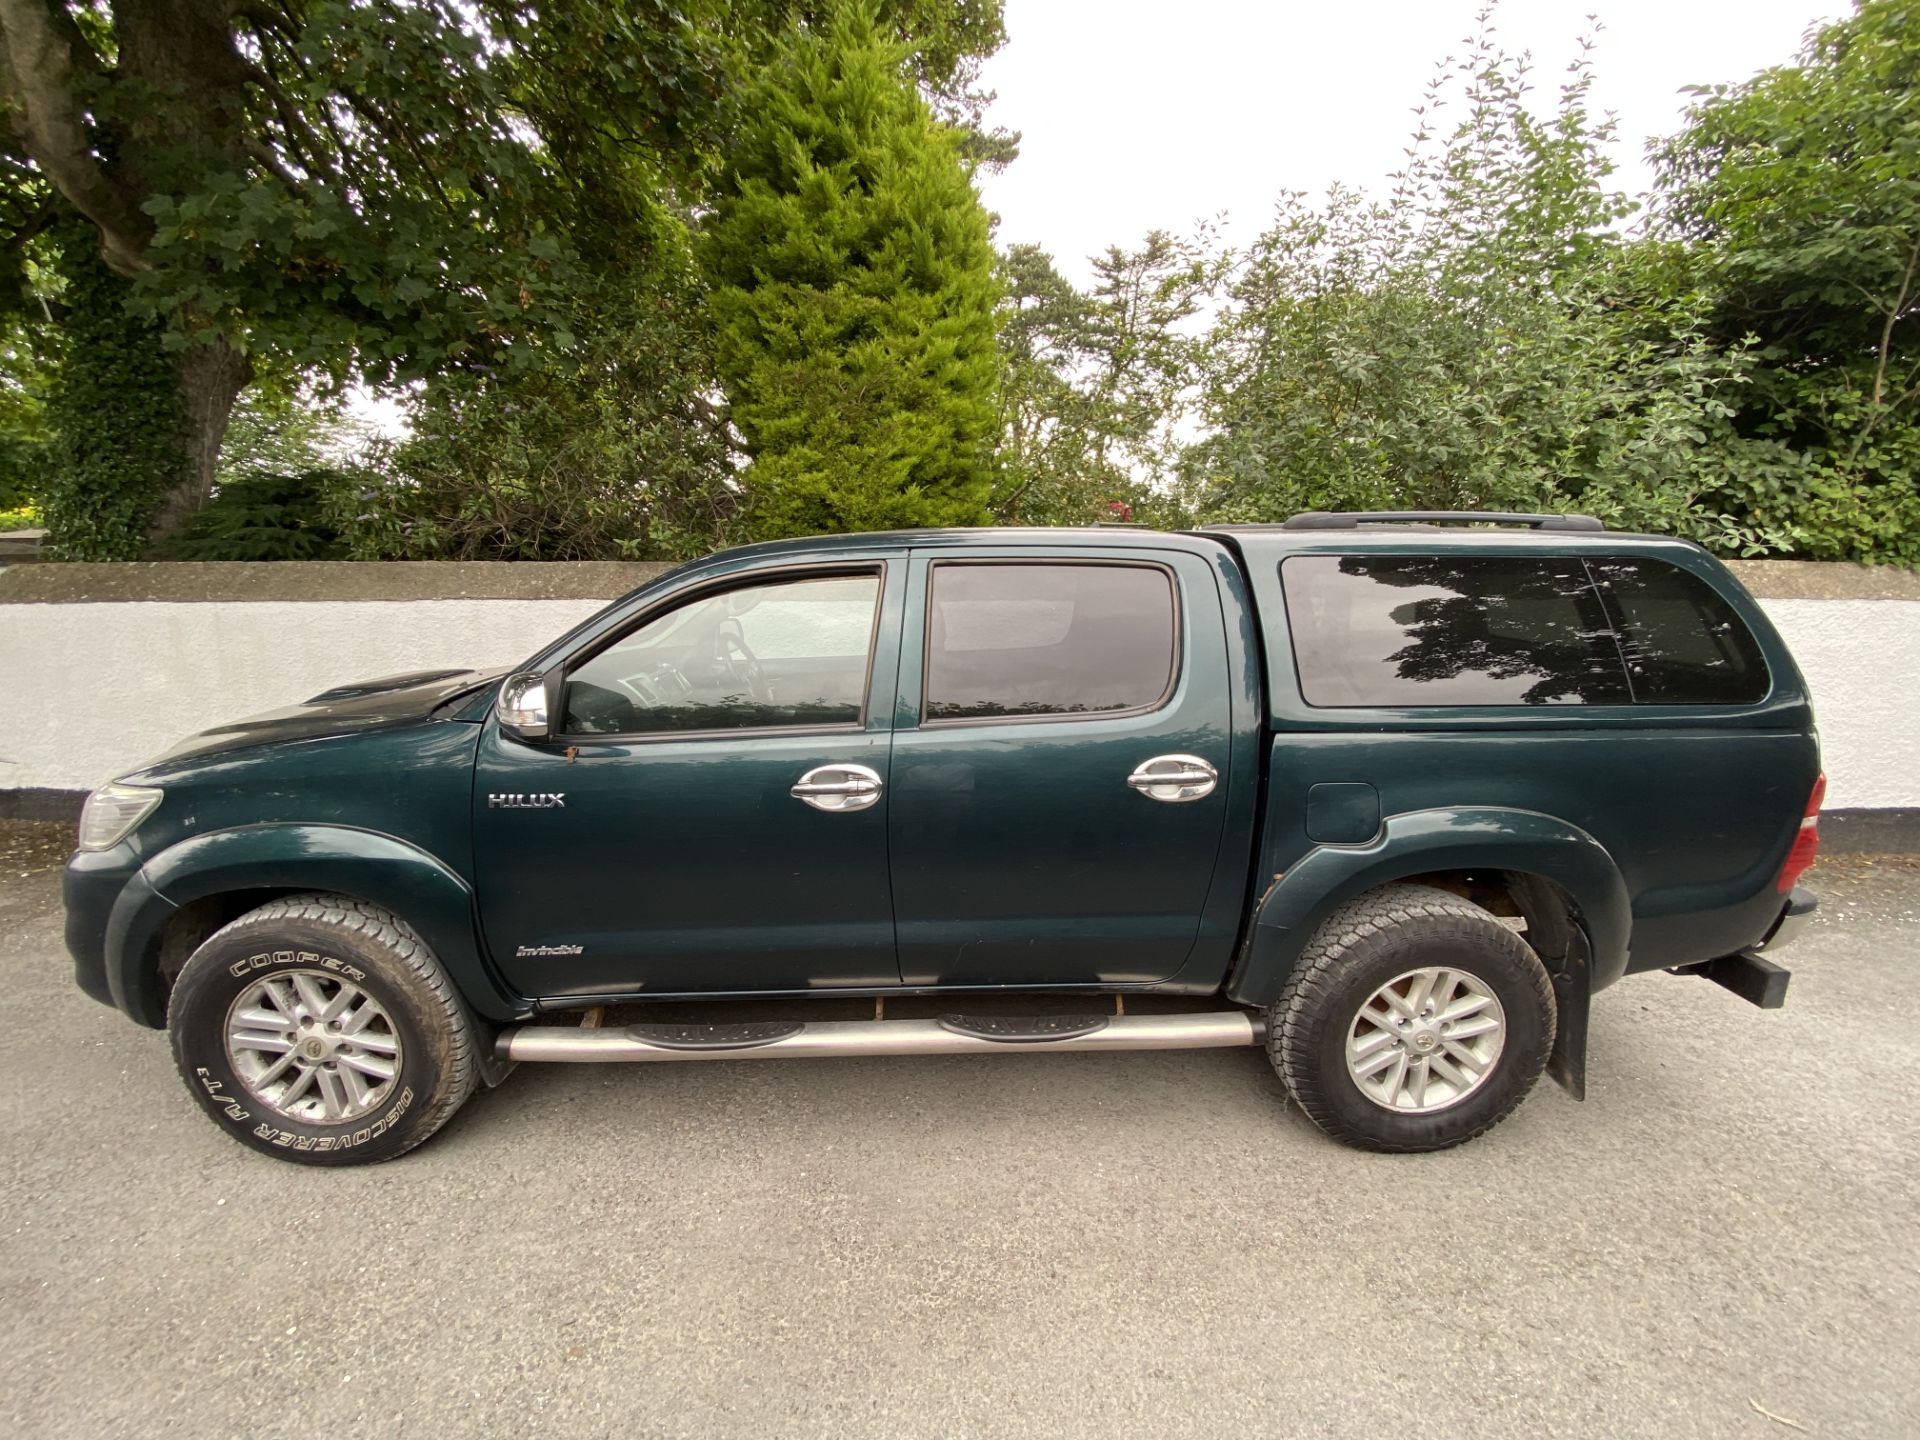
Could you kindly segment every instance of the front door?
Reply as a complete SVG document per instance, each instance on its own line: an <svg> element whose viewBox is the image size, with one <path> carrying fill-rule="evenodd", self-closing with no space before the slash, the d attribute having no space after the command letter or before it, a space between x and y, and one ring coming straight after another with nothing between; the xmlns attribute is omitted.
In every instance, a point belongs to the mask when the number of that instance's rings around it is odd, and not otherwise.
<svg viewBox="0 0 1920 1440"><path fill-rule="evenodd" d="M1179 972L1198 936L1228 812L1229 688L1222 613L1212 574L1200 557L1172 550L1075 552L1069 557L1009 546L1005 552L969 550L965 559L914 556L890 787L893 889L900 960L906 983L918 985L1148 984Z"/></svg>
<svg viewBox="0 0 1920 1440"><path fill-rule="evenodd" d="M534 745L511 738L490 720L481 741L474 790L476 866L482 918L491 953L511 984L529 996L658 995L885 985L898 983L887 875L888 747L904 564L880 560L858 566L750 572L649 606L568 663L554 738Z"/></svg>

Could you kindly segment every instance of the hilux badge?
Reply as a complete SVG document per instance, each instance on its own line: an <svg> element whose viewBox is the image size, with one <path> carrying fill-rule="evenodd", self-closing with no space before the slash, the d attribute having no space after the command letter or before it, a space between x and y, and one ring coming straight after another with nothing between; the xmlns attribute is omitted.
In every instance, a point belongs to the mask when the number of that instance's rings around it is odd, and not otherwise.
<svg viewBox="0 0 1920 1440"><path fill-rule="evenodd" d="M489 808L564 808L564 792L543 794L491 793L487 797Z"/></svg>

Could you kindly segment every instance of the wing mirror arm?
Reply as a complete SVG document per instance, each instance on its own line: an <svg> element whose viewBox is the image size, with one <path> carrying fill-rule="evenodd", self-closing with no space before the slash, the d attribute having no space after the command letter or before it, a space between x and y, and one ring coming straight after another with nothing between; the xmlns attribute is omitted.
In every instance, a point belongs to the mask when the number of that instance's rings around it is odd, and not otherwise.
<svg viewBox="0 0 1920 1440"><path fill-rule="evenodd" d="M502 685L495 702L495 714L502 732L524 742L542 742L552 737L556 720L560 713L563 687L563 669L558 665L545 672L518 672L508 677Z"/></svg>

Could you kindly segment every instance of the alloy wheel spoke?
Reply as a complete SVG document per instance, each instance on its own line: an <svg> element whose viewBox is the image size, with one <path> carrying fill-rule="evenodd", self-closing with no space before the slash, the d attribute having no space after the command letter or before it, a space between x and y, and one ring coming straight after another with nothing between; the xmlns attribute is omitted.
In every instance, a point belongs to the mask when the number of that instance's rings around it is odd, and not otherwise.
<svg viewBox="0 0 1920 1440"><path fill-rule="evenodd" d="M1404 1058L1403 1054L1397 1051L1389 1044L1363 1059L1357 1058L1350 1062L1353 1075L1361 1079L1367 1079L1377 1075L1398 1060Z"/></svg>
<svg viewBox="0 0 1920 1440"><path fill-rule="evenodd" d="M1463 1091L1471 1082L1471 1076L1460 1069L1446 1056L1436 1052L1428 1058L1430 1071L1449 1084Z"/></svg>
<svg viewBox="0 0 1920 1440"><path fill-rule="evenodd" d="M1449 971L1441 970L1422 972L1421 978L1417 980L1409 995L1410 1003L1417 1014L1423 1014L1431 1008L1436 1007L1436 997L1441 987L1447 983Z"/></svg>
<svg viewBox="0 0 1920 1440"><path fill-rule="evenodd" d="M277 1053L288 1052L294 1050L295 1042L286 1038L284 1032L278 1030L268 1031L242 1028L231 1032L230 1043L236 1048Z"/></svg>
<svg viewBox="0 0 1920 1440"><path fill-rule="evenodd" d="M1394 1068L1383 1085L1385 1103L1391 1106L1396 1104L1407 1075L1409 1062L1404 1052L1396 1052Z"/></svg>
<svg viewBox="0 0 1920 1440"><path fill-rule="evenodd" d="M279 1010L289 1023L293 1022L297 1017L299 1010L298 998L290 982L281 978L267 981L263 989L263 996Z"/></svg>
<svg viewBox="0 0 1920 1440"><path fill-rule="evenodd" d="M330 1073L336 1077L344 1093L345 1101L344 1109L348 1107L357 1108L365 1105L374 1088L365 1078L348 1066L342 1065Z"/></svg>
<svg viewBox="0 0 1920 1440"><path fill-rule="evenodd" d="M297 973L291 978L302 1007L310 1018L318 1019L327 1007L327 998L317 979L313 976Z"/></svg>
<svg viewBox="0 0 1920 1440"><path fill-rule="evenodd" d="M1383 1032L1393 1032L1397 1027L1398 1016L1392 1008L1383 1003L1376 997L1361 1011L1361 1018L1370 1022Z"/></svg>
<svg viewBox="0 0 1920 1440"><path fill-rule="evenodd" d="M336 1057L340 1066L384 1081L392 1078L398 1069L393 1061L381 1057L354 1053L341 1053Z"/></svg>
<svg viewBox="0 0 1920 1440"><path fill-rule="evenodd" d="M1503 1029L1501 1021L1489 1014L1462 1022L1453 1022L1447 1032L1448 1038L1457 1041L1497 1032Z"/></svg>
<svg viewBox="0 0 1920 1440"><path fill-rule="evenodd" d="M343 983L321 1012L318 1018L324 1022L337 1021L361 994L351 986Z"/></svg>
<svg viewBox="0 0 1920 1440"><path fill-rule="evenodd" d="M278 1097L277 1104L281 1109L286 1109L306 1095L313 1085L315 1077L319 1072L316 1067L299 1063L297 1075L284 1092Z"/></svg>
<svg viewBox="0 0 1920 1440"><path fill-rule="evenodd" d="M1478 994L1468 992L1457 998L1443 1010L1439 1012L1438 1018L1445 1021L1456 1022L1481 1013L1494 1002L1491 994Z"/></svg>
<svg viewBox="0 0 1920 1440"><path fill-rule="evenodd" d="M287 1070L297 1063L297 1056L290 1047L287 1052L260 1074L254 1082L255 1088L262 1088L274 1082Z"/></svg>
<svg viewBox="0 0 1920 1440"><path fill-rule="evenodd" d="M320 1068L316 1070L325 1119L332 1120L343 1118L348 1114L348 1102L343 1083L337 1071Z"/></svg>

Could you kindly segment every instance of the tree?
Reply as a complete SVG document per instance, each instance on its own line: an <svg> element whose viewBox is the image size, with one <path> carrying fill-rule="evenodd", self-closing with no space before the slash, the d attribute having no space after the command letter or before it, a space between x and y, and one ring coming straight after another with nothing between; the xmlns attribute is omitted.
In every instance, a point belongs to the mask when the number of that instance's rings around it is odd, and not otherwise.
<svg viewBox="0 0 1920 1440"><path fill-rule="evenodd" d="M1002 260L1001 354L1001 440L991 509L999 521L1027 524L1073 524L1120 518L1178 519L1166 493L1184 441L1179 429L1191 408L1199 344L1191 322L1218 277L1219 262L1209 254L1205 238L1177 239L1157 230L1136 251L1113 247L1094 260L1095 287L1084 295L1058 274L1050 257L1032 245L1015 245Z"/></svg>
<svg viewBox="0 0 1920 1440"><path fill-rule="evenodd" d="M1192 500L1207 518L1267 521L1310 508L1587 509L1614 523L1673 530L1737 552L1785 545L1787 536L1707 501L1741 460L1727 421L1752 363L1740 351L1717 348L1702 329L1704 301L1694 292L1650 288L1655 266L1615 228L1632 206L1607 187L1609 122L1595 122L1585 107L1591 72L1583 53L1544 120L1528 106L1528 68L1494 46L1487 12L1467 56L1429 90L1407 165L1385 202L1337 189L1319 209L1292 195L1240 268L1210 346L1208 408L1214 432L1187 457ZM1458 99L1461 118L1442 133L1428 125Z"/></svg>
<svg viewBox="0 0 1920 1440"><path fill-rule="evenodd" d="M14 197L26 182L45 187L45 205L86 217L108 270L128 282L126 304L149 318L173 377L177 423L164 438L172 457L155 472L117 475L114 492L157 537L173 532L207 496L231 406L261 356L275 367L392 382L484 354L490 363L523 370L571 344L559 303L578 275L573 236L549 222L554 203L597 177L560 173L556 147L528 120L551 119L565 97L584 132L618 106L622 131L648 131L655 149L701 130L721 96L720 57L665 0L618 0L600 7L602 45L596 84L584 84L579 65L534 84L509 38L531 23L507 0L470 7L425 0L0 0L0 89L16 140L4 172ZM127 436L121 448L149 448L153 437ZM94 423L119 423L111 406Z"/></svg>
<svg viewBox="0 0 1920 1440"><path fill-rule="evenodd" d="M756 536L972 523L985 517L995 420L994 275L987 220L961 159L956 132L938 123L902 71L903 51L881 34L870 11L847 4L833 9L824 24L797 26L740 101L738 134L703 237L720 372L734 423L750 456L748 528Z"/></svg>
<svg viewBox="0 0 1920 1440"><path fill-rule="evenodd" d="M1739 410L1738 430L1772 450L1773 465L1737 481L1727 498L1793 530L1802 550L1819 557L1920 559L1920 352L1913 324L1920 307L1920 4L1913 0L1860 0L1852 16L1811 32L1796 64L1769 70L1742 84L1699 91L1683 131L1653 148L1660 172L1654 207L1659 231L1684 249L1689 278L1711 296L1710 330L1724 347L1750 347L1759 363Z"/></svg>

